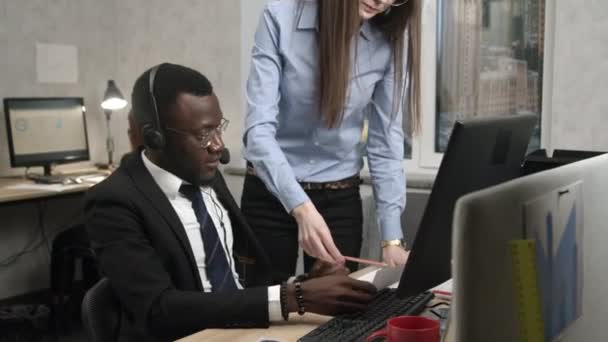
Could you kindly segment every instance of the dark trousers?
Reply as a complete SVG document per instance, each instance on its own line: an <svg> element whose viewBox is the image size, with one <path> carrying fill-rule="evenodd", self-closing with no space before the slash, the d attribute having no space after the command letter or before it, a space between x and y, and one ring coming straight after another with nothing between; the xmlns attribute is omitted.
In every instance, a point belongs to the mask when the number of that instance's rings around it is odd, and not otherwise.
<svg viewBox="0 0 608 342"><path fill-rule="evenodd" d="M277 198L267 190L263 182L256 176L246 175L241 202L241 209L247 220L269 257L272 265L272 276L275 283L285 280L295 273L298 251L298 227L296 221L285 209ZM362 203L359 191L359 185L347 189L331 190L310 190L306 192L317 209L328 225L335 244L342 254L348 256L359 256L362 242ZM308 272L314 263L315 259L305 254L304 259L305 271ZM354 272L358 267L356 263L348 262L347 267Z"/></svg>

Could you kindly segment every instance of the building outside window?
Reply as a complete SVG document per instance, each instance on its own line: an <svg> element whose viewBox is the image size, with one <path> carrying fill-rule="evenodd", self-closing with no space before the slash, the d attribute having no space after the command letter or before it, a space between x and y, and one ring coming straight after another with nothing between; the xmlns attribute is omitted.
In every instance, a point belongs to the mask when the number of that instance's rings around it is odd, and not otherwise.
<svg viewBox="0 0 608 342"><path fill-rule="evenodd" d="M540 130L545 4L545 0L437 0L437 47L435 146L435 152L444 153L454 123L457 119L530 113L537 115L539 120L528 150L534 150L540 147Z"/></svg>

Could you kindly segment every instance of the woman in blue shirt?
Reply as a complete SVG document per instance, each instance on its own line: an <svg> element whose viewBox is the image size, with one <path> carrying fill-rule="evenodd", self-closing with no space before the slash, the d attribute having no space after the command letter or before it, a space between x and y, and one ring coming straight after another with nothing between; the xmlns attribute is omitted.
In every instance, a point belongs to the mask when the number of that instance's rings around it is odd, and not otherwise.
<svg viewBox="0 0 608 342"><path fill-rule="evenodd" d="M305 266L307 270L316 258L340 263L344 261L343 255L355 256L360 253L362 234L362 210L359 189L359 173L363 166L363 147L366 151L377 207L378 220L382 236L383 258L389 265L404 264L408 256L402 242L401 214L405 205L405 177L402 163L404 152L403 112L409 113L410 127L418 127L419 71L419 29L418 0L283 0L267 3L256 31L249 78L247 84L247 111L244 134L244 156L248 163L242 199L242 210L273 262L276 280L283 279L294 273L298 241L306 253ZM361 139L365 118L369 123L367 145L361 147Z"/></svg>

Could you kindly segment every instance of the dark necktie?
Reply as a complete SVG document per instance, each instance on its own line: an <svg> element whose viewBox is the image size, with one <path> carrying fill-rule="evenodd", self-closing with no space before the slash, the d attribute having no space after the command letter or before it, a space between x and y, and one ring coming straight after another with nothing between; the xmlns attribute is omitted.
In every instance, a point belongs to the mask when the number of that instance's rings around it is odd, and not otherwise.
<svg viewBox="0 0 608 342"><path fill-rule="evenodd" d="M237 290L236 284L228 263L226 254L222 245L216 228L207 210L199 187L183 183L178 191L192 202L192 207L199 223L200 227L205 255L206 275L212 286L212 291L217 292L227 290Z"/></svg>

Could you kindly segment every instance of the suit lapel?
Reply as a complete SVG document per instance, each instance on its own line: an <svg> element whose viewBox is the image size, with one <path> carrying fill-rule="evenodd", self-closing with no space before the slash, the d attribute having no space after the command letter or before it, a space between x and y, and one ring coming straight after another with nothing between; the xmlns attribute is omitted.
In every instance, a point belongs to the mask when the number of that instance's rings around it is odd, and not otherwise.
<svg viewBox="0 0 608 342"><path fill-rule="evenodd" d="M137 152L132 154L126 161L125 165L129 175L138 189L163 218L167 224L171 229L177 238L186 255L198 287L202 292L203 288L198 270L191 246L184 227L168 199L154 180L149 172L146 168L141 157L141 149Z"/></svg>

